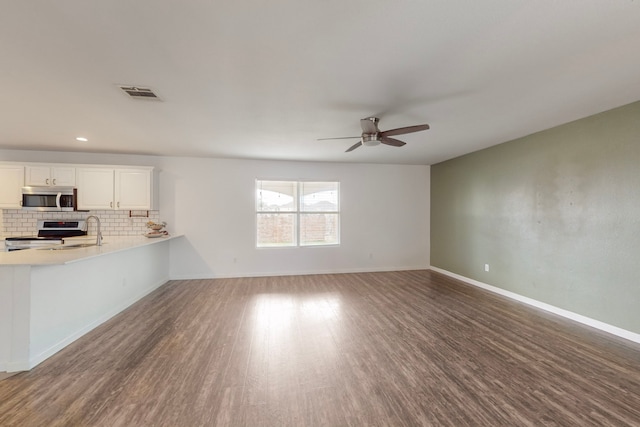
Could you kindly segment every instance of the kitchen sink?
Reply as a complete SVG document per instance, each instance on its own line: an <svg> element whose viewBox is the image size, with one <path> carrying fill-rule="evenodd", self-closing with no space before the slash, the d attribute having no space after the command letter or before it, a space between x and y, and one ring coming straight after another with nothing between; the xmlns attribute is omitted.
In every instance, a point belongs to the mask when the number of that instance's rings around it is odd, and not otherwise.
<svg viewBox="0 0 640 427"><path fill-rule="evenodd" d="M39 250L68 250L80 248L84 248L89 247L96 246L96 243L85 243L81 244L67 244L54 246L50 247L42 248Z"/></svg>

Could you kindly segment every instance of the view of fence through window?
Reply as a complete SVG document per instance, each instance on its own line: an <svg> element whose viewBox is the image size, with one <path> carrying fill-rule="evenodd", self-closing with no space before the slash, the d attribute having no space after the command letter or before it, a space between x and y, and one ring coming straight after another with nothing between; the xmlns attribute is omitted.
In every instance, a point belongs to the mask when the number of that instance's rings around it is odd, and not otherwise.
<svg viewBox="0 0 640 427"><path fill-rule="evenodd" d="M316 182L274 181L256 180L257 247L305 246L320 245L339 245L339 182Z"/></svg>

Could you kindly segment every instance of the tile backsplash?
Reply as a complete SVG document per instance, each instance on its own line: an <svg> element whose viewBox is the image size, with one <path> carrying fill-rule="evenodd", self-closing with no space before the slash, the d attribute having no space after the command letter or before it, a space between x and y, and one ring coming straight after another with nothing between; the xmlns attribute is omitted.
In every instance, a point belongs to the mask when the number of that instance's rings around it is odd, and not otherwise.
<svg viewBox="0 0 640 427"><path fill-rule="evenodd" d="M101 231L104 236L117 236L140 235L150 231L146 227L147 221L161 222L158 211L148 211L148 218L147 211L132 211L130 216L130 211L97 210L86 212L46 212L24 211L20 209L5 209L0 211L0 237L32 236L37 234L37 220L44 219L59 219L63 220L84 219L90 215L97 215L101 222ZM89 235L96 235L95 221L89 221Z"/></svg>

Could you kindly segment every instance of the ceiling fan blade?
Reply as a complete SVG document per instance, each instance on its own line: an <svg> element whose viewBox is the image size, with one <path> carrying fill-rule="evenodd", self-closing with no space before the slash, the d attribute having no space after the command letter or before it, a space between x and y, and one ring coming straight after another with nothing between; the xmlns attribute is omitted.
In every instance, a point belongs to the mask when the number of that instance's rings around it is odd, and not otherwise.
<svg viewBox="0 0 640 427"><path fill-rule="evenodd" d="M354 150L362 145L362 143L360 140L359 142L355 144L345 151L345 152L349 152Z"/></svg>
<svg viewBox="0 0 640 427"><path fill-rule="evenodd" d="M361 138L361 136L356 136L352 137L342 137L324 138L319 138L317 139L318 141L323 140L329 140L346 139L350 139Z"/></svg>
<svg viewBox="0 0 640 427"><path fill-rule="evenodd" d="M421 125L417 125L394 129L381 132L380 134L382 137L389 136L405 134L410 133L427 130L430 128L428 124Z"/></svg>
<svg viewBox="0 0 640 427"><path fill-rule="evenodd" d="M380 143L392 146L399 147L406 145L406 143L402 141L384 136L380 139Z"/></svg>
<svg viewBox="0 0 640 427"><path fill-rule="evenodd" d="M374 117L370 117L370 118L361 119L361 125L363 132L364 133L368 134L372 134L380 132L377 125L379 119Z"/></svg>

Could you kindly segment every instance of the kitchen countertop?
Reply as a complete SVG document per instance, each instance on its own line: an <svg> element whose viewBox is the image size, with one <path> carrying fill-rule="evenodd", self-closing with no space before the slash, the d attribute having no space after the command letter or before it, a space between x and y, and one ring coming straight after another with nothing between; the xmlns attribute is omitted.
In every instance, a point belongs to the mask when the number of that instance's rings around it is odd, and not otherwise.
<svg viewBox="0 0 640 427"><path fill-rule="evenodd" d="M153 244L156 244L182 236L183 235L169 235L161 237L149 238L141 235L139 236L104 236L101 246L92 246L61 250L50 250L42 248L37 248L7 252L0 252L0 266L25 265L30 265L34 266L43 265L57 265L68 264L103 255ZM76 244L95 243L95 236L69 238L65 238L65 246Z"/></svg>

